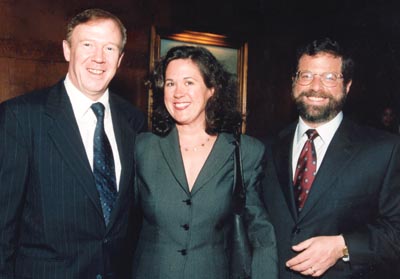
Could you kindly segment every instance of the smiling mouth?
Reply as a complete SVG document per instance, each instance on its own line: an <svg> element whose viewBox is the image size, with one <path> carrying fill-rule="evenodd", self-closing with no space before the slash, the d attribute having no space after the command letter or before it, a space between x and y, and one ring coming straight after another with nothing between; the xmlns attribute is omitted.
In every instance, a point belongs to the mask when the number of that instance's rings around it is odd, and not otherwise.
<svg viewBox="0 0 400 279"><path fill-rule="evenodd" d="M105 72L104 70L94 69L89 68L88 71L93 74L98 75L100 75L104 73Z"/></svg>
<svg viewBox="0 0 400 279"><path fill-rule="evenodd" d="M329 101L330 97L329 94L328 94L324 92L306 91L307 92L302 92L298 98L303 98L304 101L310 102L316 104L324 102L327 100Z"/></svg>
<svg viewBox="0 0 400 279"><path fill-rule="evenodd" d="M311 101L314 102L321 102L327 99L328 98L324 97L320 96L321 97L313 96L307 96L306 98Z"/></svg>
<svg viewBox="0 0 400 279"><path fill-rule="evenodd" d="M174 103L174 107L177 109L181 109L179 110L187 108L190 104L189 102L183 102L179 103Z"/></svg>

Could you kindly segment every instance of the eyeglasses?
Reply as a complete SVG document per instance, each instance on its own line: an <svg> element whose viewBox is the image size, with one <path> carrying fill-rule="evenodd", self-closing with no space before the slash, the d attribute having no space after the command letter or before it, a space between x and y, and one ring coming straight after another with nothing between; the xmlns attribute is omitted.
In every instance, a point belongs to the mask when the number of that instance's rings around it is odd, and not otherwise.
<svg viewBox="0 0 400 279"><path fill-rule="evenodd" d="M339 79L343 79L343 75L341 74L330 72L325 72L320 74L309 72L311 71L298 71L295 76L295 82L301 85L305 86L311 84L314 79L314 78L317 74L320 78L320 80L324 86L329 87L333 87L337 86L337 83Z"/></svg>

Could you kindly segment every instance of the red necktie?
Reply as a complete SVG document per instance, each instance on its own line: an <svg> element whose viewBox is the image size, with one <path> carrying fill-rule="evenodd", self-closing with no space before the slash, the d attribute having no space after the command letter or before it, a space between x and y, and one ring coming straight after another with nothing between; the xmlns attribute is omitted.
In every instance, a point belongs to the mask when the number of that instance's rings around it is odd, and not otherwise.
<svg viewBox="0 0 400 279"><path fill-rule="evenodd" d="M314 143L313 140L319 135L315 129L310 129L306 131L308 139L304 145L299 157L296 169L294 180L294 190L296 202L299 212L303 207L304 205L312 185L316 172L317 161Z"/></svg>

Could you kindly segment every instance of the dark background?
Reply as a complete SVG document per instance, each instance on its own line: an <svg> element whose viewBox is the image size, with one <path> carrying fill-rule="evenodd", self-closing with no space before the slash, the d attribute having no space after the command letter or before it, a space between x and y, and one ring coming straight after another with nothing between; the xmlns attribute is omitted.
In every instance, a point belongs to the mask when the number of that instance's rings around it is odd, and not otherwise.
<svg viewBox="0 0 400 279"><path fill-rule="evenodd" d="M111 11L121 18L128 30L128 42L123 63L112 85L113 89L146 112L148 95L145 83L149 68L150 44L150 31L152 25L163 28L184 29L222 34L249 42L248 80L247 133L262 137L271 136L297 117L290 99L291 75L296 47L303 42L327 36L338 40L352 52L356 62L356 70L345 113L360 122L373 124L382 105L389 103L400 109L399 81L400 71L400 9L396 1L360 0L305 1L285 0L274 1L260 0L233 1L203 0L118 0L111 1L97 0L88 1L68 0L0 0L0 102L29 91L51 85L63 77L68 69L62 54L62 41L65 35L65 26L71 17L85 8L98 7Z"/></svg>

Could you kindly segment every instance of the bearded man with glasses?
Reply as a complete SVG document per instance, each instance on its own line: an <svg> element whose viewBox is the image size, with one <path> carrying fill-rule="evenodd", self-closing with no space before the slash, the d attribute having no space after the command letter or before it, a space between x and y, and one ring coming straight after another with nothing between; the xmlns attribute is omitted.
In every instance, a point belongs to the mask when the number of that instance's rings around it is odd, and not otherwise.
<svg viewBox="0 0 400 279"><path fill-rule="evenodd" d="M262 196L276 231L279 261L280 278L285 279L318 277L327 279L356 278L400 278L399 266L400 258L400 141L398 137L367 127L363 127L344 117L342 110L351 87L354 64L335 40L327 39L316 40L298 50L296 74L293 75L292 98L296 105L299 113L299 120L283 131L279 135L268 148L266 173L263 181Z"/></svg>

